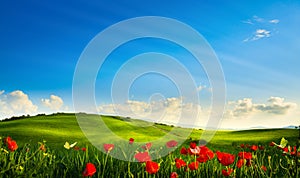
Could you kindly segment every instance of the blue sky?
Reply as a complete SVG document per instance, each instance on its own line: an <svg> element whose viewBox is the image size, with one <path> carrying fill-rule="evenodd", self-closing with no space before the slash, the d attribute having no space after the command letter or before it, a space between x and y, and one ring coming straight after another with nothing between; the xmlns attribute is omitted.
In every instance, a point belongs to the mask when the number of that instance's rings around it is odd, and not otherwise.
<svg viewBox="0 0 300 178"><path fill-rule="evenodd" d="M240 123L248 123L252 126L258 125L269 126L291 125L300 124L296 117L299 113L300 98L299 94L300 88L300 62L299 58L300 52L300 2L295 0L279 1L189 1L185 2L175 1L150 1L146 2L136 1L127 2L123 1L30 1L6 1L1 3L0 12L0 72L0 118L28 113L32 114L41 112L72 111L72 84L74 71L79 57L86 46L99 32L112 25L126 19L143 16L161 16L175 19L189 25L202 34L214 50L222 66L226 82L226 107L225 116L222 127L229 127L232 123L236 123L235 127L242 127ZM199 97L203 114L208 113L211 102L210 84L204 70L193 62L192 56L185 50L170 42L154 39L134 40L118 49L110 55L99 73L95 84L96 88L97 103L104 113L104 108L109 109L110 101L111 82L116 72L130 57L149 51L153 51L175 56L185 65L194 78L199 88ZM129 91L128 98L140 107L147 103L151 97L161 99L172 98L177 101L181 97L172 81L156 74L149 74L136 80ZM142 68L148 64L142 63L135 66ZM121 109L123 103L118 103ZM159 65L168 65L163 63ZM166 121L171 123L170 119Z"/></svg>

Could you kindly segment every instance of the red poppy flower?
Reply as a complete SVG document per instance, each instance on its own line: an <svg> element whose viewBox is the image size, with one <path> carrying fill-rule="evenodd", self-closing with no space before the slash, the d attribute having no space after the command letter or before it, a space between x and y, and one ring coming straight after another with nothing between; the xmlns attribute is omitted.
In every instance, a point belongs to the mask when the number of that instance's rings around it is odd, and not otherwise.
<svg viewBox="0 0 300 178"><path fill-rule="evenodd" d="M216 152L218 160L222 165L227 166L233 163L235 159L235 156L231 154L227 153L223 153L218 151Z"/></svg>
<svg viewBox="0 0 300 178"><path fill-rule="evenodd" d="M129 144L133 144L134 140L135 139L131 138L129 140Z"/></svg>
<svg viewBox="0 0 300 178"><path fill-rule="evenodd" d="M269 146L270 145L271 146L275 146L275 142L270 142Z"/></svg>
<svg viewBox="0 0 300 178"><path fill-rule="evenodd" d="M188 152L186 148L184 147L182 147L180 151L181 154L186 155Z"/></svg>
<svg viewBox="0 0 300 178"><path fill-rule="evenodd" d="M252 159L252 153L250 152L239 152L238 155L239 158L244 159L248 159L246 160L251 159Z"/></svg>
<svg viewBox="0 0 300 178"><path fill-rule="evenodd" d="M159 168L160 167L158 163L151 161L147 161L146 164L146 171L150 174L154 174L158 172Z"/></svg>
<svg viewBox="0 0 300 178"><path fill-rule="evenodd" d="M190 144L190 148L193 149L194 149L198 146L197 145L195 142L191 142Z"/></svg>
<svg viewBox="0 0 300 178"><path fill-rule="evenodd" d="M255 151L259 148L258 147L257 145L253 145L249 148L253 151Z"/></svg>
<svg viewBox="0 0 300 178"><path fill-rule="evenodd" d="M91 163L88 163L87 162L86 167L82 174L83 174L84 177L92 176L96 173L96 169L95 165Z"/></svg>
<svg viewBox="0 0 300 178"><path fill-rule="evenodd" d="M9 140L11 141L7 142L7 146L9 150L13 152L13 151L17 150L18 146L15 140Z"/></svg>
<svg viewBox="0 0 300 178"><path fill-rule="evenodd" d="M262 164L261 169L266 172L267 170L267 168L263 165Z"/></svg>
<svg viewBox="0 0 300 178"><path fill-rule="evenodd" d="M178 178L178 174L176 172L172 172L170 175L170 178Z"/></svg>
<svg viewBox="0 0 300 178"><path fill-rule="evenodd" d="M196 145L196 143L195 142L191 142L190 145L190 147L188 149L188 153L191 155L199 155L200 151L200 147Z"/></svg>
<svg viewBox="0 0 300 178"><path fill-rule="evenodd" d="M257 147L260 149L258 150L264 150L264 146L259 145L261 146Z"/></svg>
<svg viewBox="0 0 300 178"><path fill-rule="evenodd" d="M8 142L12 141L11 137L10 136L6 137L6 139L4 140L4 144L8 144Z"/></svg>
<svg viewBox="0 0 300 178"><path fill-rule="evenodd" d="M204 163L213 158L214 157L211 157L207 154L203 154L201 152L197 158L197 161L201 163ZM208 153L212 153L214 152L210 152Z"/></svg>
<svg viewBox="0 0 300 178"><path fill-rule="evenodd" d="M222 173L222 174L227 177L227 176L231 176L230 175L234 170L231 168L226 169L228 170L224 170L223 168Z"/></svg>
<svg viewBox="0 0 300 178"><path fill-rule="evenodd" d="M104 144L103 146L105 151L108 152L109 152L114 148L114 144Z"/></svg>
<svg viewBox="0 0 300 178"><path fill-rule="evenodd" d="M237 162L237 167L240 168L245 164L245 159L239 159Z"/></svg>
<svg viewBox="0 0 300 178"><path fill-rule="evenodd" d="M84 147L81 149L84 153L86 150L86 148Z"/></svg>
<svg viewBox="0 0 300 178"><path fill-rule="evenodd" d="M245 148L245 145L243 144L240 145L241 148Z"/></svg>
<svg viewBox="0 0 300 178"><path fill-rule="evenodd" d="M175 161L176 166L178 169L182 167L186 166L186 164L184 160L176 158Z"/></svg>
<svg viewBox="0 0 300 178"><path fill-rule="evenodd" d="M209 148L208 148L205 146L200 146L199 149L200 147L200 151L198 155L197 161L201 163L203 163L207 161L208 160L212 159L214 156L213 150L212 152Z"/></svg>
<svg viewBox="0 0 300 178"><path fill-rule="evenodd" d="M136 157L134 158L140 162L144 162L151 161L151 157L148 152L138 152L140 153L136 153L134 157Z"/></svg>
<svg viewBox="0 0 300 178"><path fill-rule="evenodd" d="M197 170L199 165L200 164L196 161L197 162L193 162L188 165L188 166L190 170Z"/></svg>
<svg viewBox="0 0 300 178"><path fill-rule="evenodd" d="M152 143L150 142L148 143L147 143L141 147L145 150L150 150L151 146L152 148Z"/></svg>
<svg viewBox="0 0 300 178"><path fill-rule="evenodd" d="M282 149L284 153L288 153L289 151L288 147L286 147L282 148Z"/></svg>
<svg viewBox="0 0 300 178"><path fill-rule="evenodd" d="M178 142L174 140L171 140L167 142L166 145L169 149L170 148L177 146Z"/></svg>
<svg viewBox="0 0 300 178"><path fill-rule="evenodd" d="M297 150L296 146L294 146L292 151L292 148L290 153L292 156L296 156ZM299 152L298 151L298 153L299 153Z"/></svg>

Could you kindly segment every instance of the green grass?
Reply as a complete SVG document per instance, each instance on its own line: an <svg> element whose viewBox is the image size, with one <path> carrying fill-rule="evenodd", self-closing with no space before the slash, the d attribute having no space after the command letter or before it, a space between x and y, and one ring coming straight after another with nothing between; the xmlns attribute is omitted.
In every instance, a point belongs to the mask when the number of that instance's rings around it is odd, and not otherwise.
<svg viewBox="0 0 300 178"><path fill-rule="evenodd" d="M27 143L36 143L43 140L47 140L47 145L54 149L61 149L65 141L73 142L77 141L82 146L89 144L89 142L81 130L77 122L76 116L73 114L59 113L58 114L34 116L16 120L0 122L0 136L12 136L21 145ZM257 130L233 131L217 131L212 139L208 144L208 146L221 150L228 149L228 145L237 145L241 143L258 144L267 144L272 141L279 141L283 137L287 138L292 146L296 144L298 132L296 129L259 129ZM134 119L118 117L116 116L102 116L101 118L97 115L86 115L87 119L98 120L102 118L107 127L115 134L123 139L127 140L131 137L140 142L153 141L165 135L174 129L175 127L162 124L156 124ZM191 132L191 133L187 142L191 140L198 140L203 132L204 131L198 129L192 130L185 128L175 128L178 130L174 133L180 139L184 132ZM186 139L183 136L182 139Z"/></svg>
<svg viewBox="0 0 300 178"><path fill-rule="evenodd" d="M93 177L141 177L145 178L156 177L169 177L170 173L176 171L180 177L223 177L221 171L228 168L220 164L215 155L213 159L199 165L199 169L192 171L185 167L178 170L175 166L174 158L183 158L188 164L195 161L196 156L192 155L183 155L179 153L182 146L187 147L191 141L199 141L200 135L206 131L201 130L175 127L162 124L156 124L144 121L114 116L105 116L81 114L79 121L93 138L102 140L104 143L115 143L115 148L109 153L105 153L98 150L92 145L89 142L82 131L74 114L70 114L58 113L60 114L42 115L31 117L25 117L14 120L0 122L0 177L6 178L13 177L82 177L82 173L87 162L95 164L97 172ZM217 131L212 140L207 145L215 154L217 150L233 154L237 157L230 167L234 169L232 177L299 177L299 167L294 163L300 163L295 156L288 155L283 155L283 151L275 147L268 146L271 141L278 143L283 136L289 141L288 145L294 146L297 142L298 130L294 129L261 129L259 130L231 131ZM138 143L151 141L153 145L149 152L153 160L160 164L160 170L154 175L148 174L145 170L145 163L131 162L135 160L134 155L138 152L145 152ZM238 152L245 151L251 151L250 148L240 148L240 143L252 145L252 144L263 145L266 149L252 151L253 158L251 161L251 166L245 166L241 168L237 168ZM165 144L171 136L175 136L177 141L181 140L185 140L184 145L178 145L176 150L171 151ZM6 136L11 136L18 144L19 148L14 151L9 151L5 141ZM65 141L72 142L78 142L77 146L80 148L86 147L86 151L71 149L68 150L63 147ZM100 130L107 127L118 137L126 140L123 143L115 142L110 135ZM114 155L127 157L130 161L124 161L117 159L113 159ZM127 140L131 137L135 139L134 144L130 145ZM162 137L165 138L159 141L165 145L161 146L154 142ZM46 142L45 150L40 149L44 139ZM262 164L266 166L267 170L265 173L261 168ZM102 149L103 142L100 145ZM159 155L167 155L163 157Z"/></svg>

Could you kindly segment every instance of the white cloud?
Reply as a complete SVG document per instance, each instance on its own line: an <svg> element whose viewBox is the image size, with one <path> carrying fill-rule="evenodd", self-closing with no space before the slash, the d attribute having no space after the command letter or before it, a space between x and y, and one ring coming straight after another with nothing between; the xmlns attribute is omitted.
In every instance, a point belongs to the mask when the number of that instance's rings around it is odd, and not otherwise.
<svg viewBox="0 0 300 178"><path fill-rule="evenodd" d="M278 19L272 19L274 20L270 20L269 23L276 24L280 22Z"/></svg>
<svg viewBox="0 0 300 178"><path fill-rule="evenodd" d="M252 25L261 24L268 24L266 23L276 24L280 22L280 20L279 19L275 19L267 20L263 18L259 17L255 15L250 19L244 20L241 22Z"/></svg>
<svg viewBox="0 0 300 178"><path fill-rule="evenodd" d="M255 15L254 15L252 19L254 19L252 20L256 22L263 23L265 21L264 18L259 17Z"/></svg>
<svg viewBox="0 0 300 178"><path fill-rule="evenodd" d="M232 111L233 116L237 116L247 114L249 114L254 111L252 110L254 109L253 106L252 99L250 98L245 98L241 100L238 100L238 101L234 103L235 102L230 102L235 104L234 109Z"/></svg>
<svg viewBox="0 0 300 178"><path fill-rule="evenodd" d="M270 104L259 104L255 106L256 109L260 111L275 114L286 114L289 110L297 107L297 104L295 103L288 102L284 102L284 98L276 97L271 97L268 99L268 103Z"/></svg>
<svg viewBox="0 0 300 178"><path fill-rule="evenodd" d="M245 98L241 100L239 100L235 102L231 102L228 104L233 105L234 105L234 108L228 112L233 116L236 117L244 116L247 116L258 113L268 113L278 115L284 115L288 113L291 110L297 107L297 103L288 102L284 102L284 98L276 97L270 97L267 102L269 102L267 104L261 103L263 104L255 104L253 103L251 98Z"/></svg>
<svg viewBox="0 0 300 178"><path fill-rule="evenodd" d="M247 24L254 25L258 23L264 23L265 21L266 20L262 18L255 15L250 19L244 20L242 22Z"/></svg>
<svg viewBox="0 0 300 178"><path fill-rule="evenodd" d="M135 118L140 119L150 120L155 122L159 122L176 125L192 125L196 122L200 122L203 124L205 121L205 117L198 118L201 114L201 109L200 105L189 103L184 103L183 98L178 98L172 97L174 98L167 98L164 100L160 100L152 101L148 103L140 101L129 100L122 104L112 104L100 105L97 110L102 114L117 115Z"/></svg>
<svg viewBox="0 0 300 178"><path fill-rule="evenodd" d="M129 100L121 104L103 104L98 107L98 111L102 114L116 115L157 122L181 126L187 126L205 128L210 118L210 114L214 112L210 108L202 109L200 105L191 103L184 103L184 98L167 98L164 100L158 100L149 102L149 103L141 101ZM277 97L271 97L264 103L255 103L252 98L246 98L228 103L224 119L220 118L220 125L216 125L215 128L238 128L240 129L260 126L267 127L281 127L289 125L295 125L300 124L298 120L294 116L298 116L300 112L297 108L297 103L287 102L283 98Z"/></svg>
<svg viewBox="0 0 300 178"><path fill-rule="evenodd" d="M0 95L1 95L0 100L0 116L1 118L5 117L9 117L14 116L26 114L32 114L37 112L38 107L32 103L27 94L26 95L23 91L17 90L5 95L3 90L2 92L1 90Z"/></svg>
<svg viewBox="0 0 300 178"><path fill-rule="evenodd" d="M199 92L207 88L207 86L205 85L199 85L197 88L198 93Z"/></svg>
<svg viewBox="0 0 300 178"><path fill-rule="evenodd" d="M271 31L269 31L265 29L257 29L252 37L245 39L244 42L251 41L259 40L259 39L263 38L267 38L271 36Z"/></svg>
<svg viewBox="0 0 300 178"><path fill-rule="evenodd" d="M242 22L247 24L254 25L254 23L249 19L247 20L242 21Z"/></svg>
<svg viewBox="0 0 300 178"><path fill-rule="evenodd" d="M244 21L241 21L244 23L253 25L256 29L254 33L249 37L243 40L243 42L255 41L260 39L265 38L271 37L271 34L274 34L274 32L278 32L275 28L274 30L274 26L272 26L273 30L265 30L271 28L270 24L274 24L275 25L279 23L280 22L279 19L266 20L263 18L256 16L254 16L250 19L248 19Z"/></svg>
<svg viewBox="0 0 300 178"><path fill-rule="evenodd" d="M261 38L268 37L270 37L271 31L270 31L263 29L257 29L254 38L253 36L253 40L257 40Z"/></svg>
<svg viewBox="0 0 300 178"><path fill-rule="evenodd" d="M63 102L62 98L61 98L58 96L54 95L50 95L50 99L41 99L42 104L47 107L53 110L57 110L61 109L62 105L63 107Z"/></svg>

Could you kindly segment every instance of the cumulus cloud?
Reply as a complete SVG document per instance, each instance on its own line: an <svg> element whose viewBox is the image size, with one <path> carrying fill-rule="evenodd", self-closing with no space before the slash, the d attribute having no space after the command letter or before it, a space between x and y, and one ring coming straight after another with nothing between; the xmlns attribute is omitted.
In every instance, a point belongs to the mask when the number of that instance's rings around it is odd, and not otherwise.
<svg viewBox="0 0 300 178"><path fill-rule="evenodd" d="M232 112L233 116L236 116L248 114L252 112L253 112L254 108L253 106L252 99L250 98L245 98L241 100L239 100L236 102L232 102L229 104L235 104L234 109L230 112Z"/></svg>
<svg viewBox="0 0 300 178"><path fill-rule="evenodd" d="M278 97L271 97L267 100L267 104L262 103L258 104L253 103L251 98L245 98L241 100L239 100L235 102L230 102L230 105L234 105L233 109L229 112L235 117L237 117L245 115L250 115L256 113L262 112L263 113L269 113L277 115L283 115L288 113L288 111L292 109L297 107L297 103L288 102L284 102L284 98Z"/></svg>
<svg viewBox="0 0 300 178"><path fill-rule="evenodd" d="M50 95L50 98L48 99L41 99L42 104L47 107L53 110L57 110L61 109L62 105L63 107L63 102L62 98L61 98L58 96L54 95Z"/></svg>
<svg viewBox="0 0 300 178"><path fill-rule="evenodd" d="M140 119L151 120L151 121L167 123L176 125L180 125L180 123L184 125L192 124L196 122L198 115L201 111L200 105L196 104L189 103L185 103L182 98L178 98L172 97L174 98L167 98L164 100L158 100L149 102L149 103L141 101L129 100L122 104L106 104L98 106L98 111L103 114L116 115L125 116Z"/></svg>
<svg viewBox="0 0 300 178"><path fill-rule="evenodd" d="M268 103L270 104L258 104L255 106L257 110L264 112L275 114L286 114L289 110L297 107L296 103L289 102L285 102L284 99L285 98L275 97L271 97L268 99Z"/></svg>
<svg viewBox="0 0 300 178"><path fill-rule="evenodd" d="M9 117L15 115L32 114L37 112L38 107L32 103L27 94L26 95L23 91L17 90L7 94L4 94L4 91L0 91L0 112L1 116L0 117Z"/></svg>

